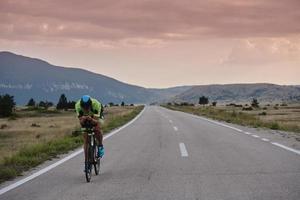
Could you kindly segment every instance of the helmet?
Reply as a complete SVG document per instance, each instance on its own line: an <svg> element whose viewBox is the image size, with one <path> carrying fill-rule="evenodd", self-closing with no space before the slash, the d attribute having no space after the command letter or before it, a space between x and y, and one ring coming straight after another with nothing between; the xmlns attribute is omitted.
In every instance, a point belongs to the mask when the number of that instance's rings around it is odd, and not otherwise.
<svg viewBox="0 0 300 200"><path fill-rule="evenodd" d="M90 96L89 95L86 95L82 96L82 97L80 101L80 106L83 108L90 108L92 105L92 101Z"/></svg>

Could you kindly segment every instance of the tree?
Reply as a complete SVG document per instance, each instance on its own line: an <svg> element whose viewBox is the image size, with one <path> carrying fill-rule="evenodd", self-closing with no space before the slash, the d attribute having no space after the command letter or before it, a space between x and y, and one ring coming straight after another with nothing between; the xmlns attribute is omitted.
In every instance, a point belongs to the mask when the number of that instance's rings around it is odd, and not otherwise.
<svg viewBox="0 0 300 200"><path fill-rule="evenodd" d="M66 97L65 94L62 94L60 97L56 107L58 109L67 109L68 107L68 102Z"/></svg>
<svg viewBox="0 0 300 200"><path fill-rule="evenodd" d="M28 102L27 105L28 106L35 106L36 103L32 97Z"/></svg>
<svg viewBox="0 0 300 200"><path fill-rule="evenodd" d="M259 107L259 103L257 99L253 98L252 103L251 102L252 107L257 108Z"/></svg>
<svg viewBox="0 0 300 200"><path fill-rule="evenodd" d="M207 97L203 96L199 98L199 104L201 105L205 105L209 103L209 101Z"/></svg>
<svg viewBox="0 0 300 200"><path fill-rule="evenodd" d="M123 102L122 100L121 106L125 106L124 100Z"/></svg>
<svg viewBox="0 0 300 200"><path fill-rule="evenodd" d="M217 102L215 100L213 103L212 101L212 106L216 106L217 104Z"/></svg>
<svg viewBox="0 0 300 200"><path fill-rule="evenodd" d="M11 115L13 111L13 109L16 104L14 101L14 97L9 95L10 94L5 94L4 96L0 95L0 116L3 117L7 117Z"/></svg>

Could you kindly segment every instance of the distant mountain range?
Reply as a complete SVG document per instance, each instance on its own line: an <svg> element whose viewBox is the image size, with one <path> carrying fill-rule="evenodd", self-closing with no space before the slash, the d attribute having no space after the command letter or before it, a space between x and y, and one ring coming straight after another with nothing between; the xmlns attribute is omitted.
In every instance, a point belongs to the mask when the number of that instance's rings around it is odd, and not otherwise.
<svg viewBox="0 0 300 200"><path fill-rule="evenodd" d="M113 102L120 103L123 101L126 103L146 103L159 102L176 101L181 102L185 101L194 103L198 102L199 97L203 95L209 97L210 101L227 102L245 102L249 101L253 98L269 102L292 101L300 101L300 86L283 86L271 84L239 84L217 85L187 86L181 86L163 89L151 89L128 84L124 83L112 78L81 69L75 68L67 68L52 65L42 60L18 55L8 52L0 52L0 94L9 94L14 96L17 104L22 105L26 104L31 97L38 101L45 100L57 103L59 96L63 93L67 96L68 100L77 100L84 94L89 94L105 103Z"/></svg>
<svg viewBox="0 0 300 200"><path fill-rule="evenodd" d="M177 87L164 89L149 89L124 83L109 77L94 73L86 70L75 68L66 68L52 65L42 60L18 55L8 52L0 52L0 94L3 94L7 93L14 96L17 104L23 105L27 103L30 98L34 98L36 101L45 100L57 103L59 98L63 92L69 100L77 100L84 94L88 94L99 99L104 103L112 102L116 103L120 103L123 101L126 103L148 103L161 101L161 100L170 98L190 88L190 86Z"/></svg>
<svg viewBox="0 0 300 200"><path fill-rule="evenodd" d="M261 102L271 103L290 102L300 102L300 86L284 86L272 84L262 83L257 83L255 84L237 84L217 85L195 86L173 97L170 101L180 102L184 102L197 103L200 96L204 96L208 97L211 102L215 101L223 103L247 103L251 102L253 98L257 99Z"/></svg>

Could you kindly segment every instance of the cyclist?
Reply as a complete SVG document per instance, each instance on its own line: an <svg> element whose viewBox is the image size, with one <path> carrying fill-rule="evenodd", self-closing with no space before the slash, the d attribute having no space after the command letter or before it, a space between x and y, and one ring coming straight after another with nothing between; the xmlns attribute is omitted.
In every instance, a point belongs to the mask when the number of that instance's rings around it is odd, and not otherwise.
<svg viewBox="0 0 300 200"><path fill-rule="evenodd" d="M104 154L103 137L102 131L100 125L100 118L103 119L103 107L101 103L95 99L90 97L89 95L83 95L81 99L77 101L75 105L75 109L80 122L82 128L87 128L85 127L94 126L95 136L98 142L98 156L103 158ZM87 155L87 133L83 134L84 141L84 145L85 165L85 171L87 168L87 159L86 161Z"/></svg>

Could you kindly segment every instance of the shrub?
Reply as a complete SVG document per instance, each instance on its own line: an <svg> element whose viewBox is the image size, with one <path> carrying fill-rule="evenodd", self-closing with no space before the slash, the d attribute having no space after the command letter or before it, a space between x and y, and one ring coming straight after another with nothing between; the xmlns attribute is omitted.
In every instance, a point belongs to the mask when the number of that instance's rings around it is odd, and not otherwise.
<svg viewBox="0 0 300 200"><path fill-rule="evenodd" d="M274 130L278 130L280 128L278 123L274 122L272 124L271 122L270 128Z"/></svg>
<svg viewBox="0 0 300 200"><path fill-rule="evenodd" d="M248 111L252 111L254 109L251 107L243 107L242 110Z"/></svg>
<svg viewBox="0 0 300 200"><path fill-rule="evenodd" d="M257 108L259 107L259 103L257 99L253 98L251 105L252 107Z"/></svg>
<svg viewBox="0 0 300 200"><path fill-rule="evenodd" d="M267 113L266 112L263 112L259 113L259 115L267 115Z"/></svg>
<svg viewBox="0 0 300 200"><path fill-rule="evenodd" d="M199 104L201 105L205 105L209 103L209 101L207 97L203 96L199 98Z"/></svg>
<svg viewBox="0 0 300 200"><path fill-rule="evenodd" d="M27 106L32 106L33 108L36 104L36 103L32 97L27 104Z"/></svg>

